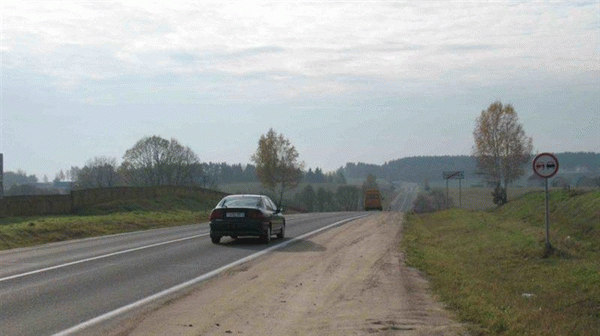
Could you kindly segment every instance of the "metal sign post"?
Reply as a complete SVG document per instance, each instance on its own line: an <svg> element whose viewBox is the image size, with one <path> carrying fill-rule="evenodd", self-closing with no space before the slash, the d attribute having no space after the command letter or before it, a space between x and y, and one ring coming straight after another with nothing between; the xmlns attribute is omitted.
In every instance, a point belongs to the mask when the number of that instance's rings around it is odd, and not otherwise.
<svg viewBox="0 0 600 336"><path fill-rule="evenodd" d="M533 169L534 173L543 178L545 182L545 215L546 237L546 246L545 254L549 254L552 252L553 248L550 242L549 235L549 202L548 179L555 175L558 171L559 165L557 158L553 154L547 153L541 153L534 158L533 163Z"/></svg>
<svg viewBox="0 0 600 336"><path fill-rule="evenodd" d="M461 180L464 179L464 171L454 171L450 172L443 172L443 177L446 181L446 189L447 203L449 199L449 188L448 183L449 179L458 179L459 181L459 208L463 207L462 206L462 191Z"/></svg>

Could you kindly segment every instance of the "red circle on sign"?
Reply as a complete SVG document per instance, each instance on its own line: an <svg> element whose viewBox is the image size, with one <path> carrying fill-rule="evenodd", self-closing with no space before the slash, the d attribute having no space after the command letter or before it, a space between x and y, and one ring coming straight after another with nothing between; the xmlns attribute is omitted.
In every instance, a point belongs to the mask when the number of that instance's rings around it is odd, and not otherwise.
<svg viewBox="0 0 600 336"><path fill-rule="evenodd" d="M553 154L549 153L542 153L537 155L533 161L533 167L534 173L543 178L549 178L553 176L557 173L559 168L559 164L557 158Z"/></svg>

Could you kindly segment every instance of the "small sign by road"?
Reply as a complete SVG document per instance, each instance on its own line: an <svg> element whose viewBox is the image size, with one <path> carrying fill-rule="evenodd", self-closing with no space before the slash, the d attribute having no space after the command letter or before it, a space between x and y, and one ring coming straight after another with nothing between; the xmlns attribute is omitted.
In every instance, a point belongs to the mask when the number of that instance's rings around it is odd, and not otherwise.
<svg viewBox="0 0 600 336"><path fill-rule="evenodd" d="M462 191L461 180L464 179L464 171L446 171L448 172L443 172L443 177L446 181L446 202L448 202L450 198L449 197L449 188L448 183L450 179L458 179L459 181L459 207L462 207ZM448 203L447 206L448 208Z"/></svg>
<svg viewBox="0 0 600 336"><path fill-rule="evenodd" d="M454 171L450 172L443 172L443 178L446 179L464 179L464 171Z"/></svg>
<svg viewBox="0 0 600 336"><path fill-rule="evenodd" d="M533 167L534 173L543 178L549 178L553 176L557 173L559 168L559 164L557 158L553 154L547 153L542 153L537 155L533 161Z"/></svg>

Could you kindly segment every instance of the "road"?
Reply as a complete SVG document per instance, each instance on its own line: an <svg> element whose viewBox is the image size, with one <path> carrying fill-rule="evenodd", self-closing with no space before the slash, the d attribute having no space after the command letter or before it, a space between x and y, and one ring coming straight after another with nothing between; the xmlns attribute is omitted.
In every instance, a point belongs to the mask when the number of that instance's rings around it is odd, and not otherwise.
<svg viewBox="0 0 600 336"><path fill-rule="evenodd" d="M403 253L399 247L404 217L402 213L375 211L369 215L329 229L256 259L237 266L209 281L203 282L181 298L167 302L134 319L124 319L120 324L105 328L89 335L117 336L178 335L182 336L259 335L346 336L350 335L457 336L466 334L462 325L454 320L449 312L430 295L427 282L418 271L405 265Z"/></svg>
<svg viewBox="0 0 600 336"><path fill-rule="evenodd" d="M390 203L390 210L400 212L407 212L411 210L413 203L419 192L419 188L417 183L403 182L394 182L393 184L399 191L395 196Z"/></svg>
<svg viewBox="0 0 600 336"><path fill-rule="evenodd" d="M171 299L181 294L189 287L228 267L279 244L290 243L294 237L304 238L305 234L333 224L338 225L348 219L366 215L361 213L350 212L346 213L327 213L287 216L286 240L273 240L267 247L257 239L223 240L221 245L213 245L208 236L208 227L207 223L65 242L31 248L0 251L0 327L3 335L57 335L85 334L88 329L117 318L152 302Z"/></svg>

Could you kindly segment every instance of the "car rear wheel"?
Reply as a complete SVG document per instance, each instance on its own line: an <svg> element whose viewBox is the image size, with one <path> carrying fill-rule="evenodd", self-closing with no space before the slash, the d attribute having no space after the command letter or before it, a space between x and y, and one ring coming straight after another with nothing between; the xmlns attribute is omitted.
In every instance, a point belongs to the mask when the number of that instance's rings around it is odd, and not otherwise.
<svg viewBox="0 0 600 336"><path fill-rule="evenodd" d="M211 239L212 243L217 244L219 244L221 239L221 237L219 236L211 236Z"/></svg>
<svg viewBox="0 0 600 336"><path fill-rule="evenodd" d="M267 228L267 230L264 236L262 237L264 242L267 244L270 242L272 233L271 227L270 224Z"/></svg>

